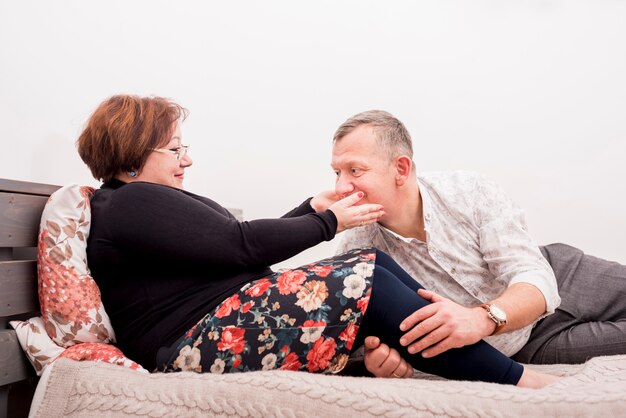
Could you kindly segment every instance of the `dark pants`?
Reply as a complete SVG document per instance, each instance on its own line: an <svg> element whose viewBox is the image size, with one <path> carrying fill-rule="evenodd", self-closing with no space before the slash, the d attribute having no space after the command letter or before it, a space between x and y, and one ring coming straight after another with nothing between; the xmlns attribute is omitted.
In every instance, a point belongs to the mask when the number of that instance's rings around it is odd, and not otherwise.
<svg viewBox="0 0 626 418"><path fill-rule="evenodd" d="M562 303L555 313L541 320L534 328L527 344L512 358L523 363L544 364L567 363L582 363L592 357L606 355L626 354L626 266L587 255L575 248L564 244L552 244L539 248L554 270Z"/></svg>
<svg viewBox="0 0 626 418"><path fill-rule="evenodd" d="M409 314L431 303L417 295L417 290L422 287L411 277L388 255L377 250L371 298L356 339L354 347L359 347L366 336L376 335L384 342L395 349L416 369L450 379L463 380L477 380L496 383L517 384L523 372L523 367L483 341L456 349L451 349L437 356L427 359L418 354L410 354L405 347L399 344L400 337L405 333L400 331L399 325Z"/></svg>

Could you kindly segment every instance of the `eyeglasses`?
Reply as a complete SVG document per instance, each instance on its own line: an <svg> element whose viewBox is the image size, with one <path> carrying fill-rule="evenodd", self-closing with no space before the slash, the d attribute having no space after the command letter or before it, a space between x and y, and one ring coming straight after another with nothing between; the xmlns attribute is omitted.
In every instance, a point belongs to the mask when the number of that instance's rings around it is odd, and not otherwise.
<svg viewBox="0 0 626 418"><path fill-rule="evenodd" d="M181 146L169 149L162 148L154 149L151 150L153 151L165 153L169 153L175 155L176 155L177 160L181 160L187 153L189 146L187 145L179 145Z"/></svg>

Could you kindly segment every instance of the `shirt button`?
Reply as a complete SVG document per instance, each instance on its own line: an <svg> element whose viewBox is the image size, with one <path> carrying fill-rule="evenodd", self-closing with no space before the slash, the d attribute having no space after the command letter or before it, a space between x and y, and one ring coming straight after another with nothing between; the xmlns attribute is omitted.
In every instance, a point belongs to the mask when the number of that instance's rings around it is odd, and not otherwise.
<svg viewBox="0 0 626 418"><path fill-rule="evenodd" d="M453 267L452 267L450 272L453 274L457 273L456 272L456 269Z"/></svg>

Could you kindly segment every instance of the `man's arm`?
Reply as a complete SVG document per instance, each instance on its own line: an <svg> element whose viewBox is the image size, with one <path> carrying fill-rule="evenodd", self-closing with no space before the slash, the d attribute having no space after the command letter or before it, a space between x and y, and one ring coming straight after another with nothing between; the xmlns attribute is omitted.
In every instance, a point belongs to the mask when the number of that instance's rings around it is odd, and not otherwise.
<svg viewBox="0 0 626 418"><path fill-rule="evenodd" d="M512 331L523 328L533 323L540 317L546 313L546 301L543 294L538 288L531 284L520 282L512 285L499 297L491 302L504 310L507 314L507 323L497 331L498 334Z"/></svg>
<svg viewBox="0 0 626 418"><path fill-rule="evenodd" d="M473 185L465 190L472 209L472 218L467 220L476 227L479 249L493 276L490 280L501 285L506 284L506 290L495 299L482 301L496 305L507 313L507 325L498 329L498 333L511 332L531 324L543 315L552 313L560 301L558 295L554 273L528 232L522 210L494 183L475 176ZM402 339L403 345L410 345L411 351L420 352L426 357L436 355L449 349L475 343L495 332L496 325L484 308L462 306L435 293L420 290L418 294L433 303L410 315L402 324L408 332ZM488 282L479 286L489 286Z"/></svg>
<svg viewBox="0 0 626 418"><path fill-rule="evenodd" d="M543 315L552 313L560 301L553 272L528 233L522 211L495 184L476 177L474 185L467 191L468 202L471 206L470 217L465 219L476 227L479 249L493 276L494 283L505 284L507 289L495 299L482 301L497 305L507 313L507 325L498 329L498 334L513 331L531 324ZM433 292L420 290L418 294L433 303L408 317L402 324L407 332L400 342L410 346L412 352L420 352L428 358L450 349L475 343L493 333L496 327L494 321L490 319L486 310L480 307L468 307L460 305ZM479 286L489 286L488 282Z"/></svg>

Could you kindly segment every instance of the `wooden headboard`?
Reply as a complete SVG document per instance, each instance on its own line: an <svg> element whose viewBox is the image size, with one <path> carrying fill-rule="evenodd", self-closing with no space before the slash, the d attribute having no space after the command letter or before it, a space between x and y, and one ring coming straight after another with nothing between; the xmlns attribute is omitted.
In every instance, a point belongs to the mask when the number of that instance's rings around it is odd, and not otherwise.
<svg viewBox="0 0 626 418"><path fill-rule="evenodd" d="M37 283L36 251L38 230L42 211L49 195L56 191L60 186L4 179L0 179L0 417L16 417L27 416L37 381L33 368L22 351L14 330L9 326L9 321L15 319L26 319L39 314Z"/></svg>

